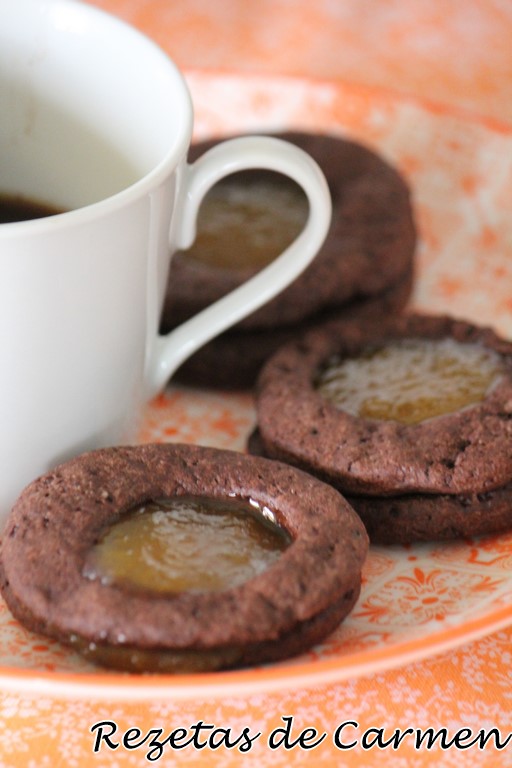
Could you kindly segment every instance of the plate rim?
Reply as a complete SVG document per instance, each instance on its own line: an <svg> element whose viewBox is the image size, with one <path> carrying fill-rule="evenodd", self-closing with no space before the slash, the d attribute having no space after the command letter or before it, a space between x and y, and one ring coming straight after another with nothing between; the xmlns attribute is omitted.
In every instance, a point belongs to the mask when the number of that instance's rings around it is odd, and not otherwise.
<svg viewBox="0 0 512 768"><path fill-rule="evenodd" d="M197 699L198 695L216 699L232 696L276 693L284 688L289 691L339 683L348 680L386 671L435 656L498 631L512 623L512 605L505 605L458 625L441 629L435 633L352 653L345 656L311 660L295 665L275 665L241 670L179 675L158 675L97 671L71 672L0 667L0 689L4 692L51 694L67 699L82 699L128 701L133 702L160 699L184 700Z"/></svg>

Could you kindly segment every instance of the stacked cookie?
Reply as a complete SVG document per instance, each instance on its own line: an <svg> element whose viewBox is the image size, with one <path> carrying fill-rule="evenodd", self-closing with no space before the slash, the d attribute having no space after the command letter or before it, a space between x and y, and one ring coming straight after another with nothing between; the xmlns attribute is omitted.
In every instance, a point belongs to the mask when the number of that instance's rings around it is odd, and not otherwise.
<svg viewBox="0 0 512 768"><path fill-rule="evenodd" d="M361 517L373 542L401 543L477 536L502 531L512 526L512 343L500 339L493 331L447 317L406 315L383 322L349 326L334 323L280 349L266 364L260 376L257 397L258 432L250 439L250 450L303 468L341 491Z"/></svg>
<svg viewBox="0 0 512 768"><path fill-rule="evenodd" d="M400 311L406 303L411 291L416 234L408 186L398 172L373 152L357 143L340 138L295 132L278 135L302 148L316 160L326 176L333 202L332 224L324 245L310 266L281 294L230 330L206 345L182 366L175 378L187 383L228 388L246 388L252 386L264 361L287 341L328 320L379 318ZM205 199L198 223L198 239L190 251L177 253L172 262L161 327L163 332L170 330L244 281L263 266L262 253L273 259L300 232L307 213L305 196L294 183L272 172L251 171L234 175L219 183ZM193 146L191 162L217 142L211 141ZM243 234L233 235L233 218Z"/></svg>

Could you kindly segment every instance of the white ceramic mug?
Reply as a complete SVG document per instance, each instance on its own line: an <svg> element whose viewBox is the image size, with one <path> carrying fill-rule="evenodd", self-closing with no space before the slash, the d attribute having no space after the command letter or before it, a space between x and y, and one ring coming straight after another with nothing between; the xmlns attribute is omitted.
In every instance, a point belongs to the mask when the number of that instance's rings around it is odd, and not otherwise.
<svg viewBox="0 0 512 768"><path fill-rule="evenodd" d="M299 149L265 136L224 142L192 166L185 161L191 139L193 115L189 93L180 73L164 53L140 33L109 15L73 0L0 0L0 193L38 199L67 211L47 218L0 225L0 516L4 516L24 485L60 461L83 450L131 439L144 402L163 387L176 368L198 347L277 294L303 270L321 246L330 222L330 200L325 180L316 164ZM191 246L198 208L207 190L222 176L251 167L263 167L287 174L303 187L310 203L310 217L301 235L273 264L238 289L164 337L157 335L171 252Z"/></svg>

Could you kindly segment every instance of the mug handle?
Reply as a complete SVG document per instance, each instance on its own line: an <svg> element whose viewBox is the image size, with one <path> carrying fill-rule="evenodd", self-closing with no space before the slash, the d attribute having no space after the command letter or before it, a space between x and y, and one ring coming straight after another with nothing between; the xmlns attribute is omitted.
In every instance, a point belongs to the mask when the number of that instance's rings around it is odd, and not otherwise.
<svg viewBox="0 0 512 768"><path fill-rule="evenodd" d="M278 172L290 177L303 188L309 202L309 215L304 228L294 241L271 263L244 283L168 333L157 337L153 357L149 367L147 381L150 397L162 390L176 369L200 347L277 295L302 272L317 254L325 239L330 224L332 208L328 185L318 165L305 151L281 139L268 136L246 136L227 140L212 148L191 165L185 165L179 205L175 213L177 223L172 250L185 250L191 246L195 238L198 211L203 198L211 187L223 177L246 169L264 169Z"/></svg>

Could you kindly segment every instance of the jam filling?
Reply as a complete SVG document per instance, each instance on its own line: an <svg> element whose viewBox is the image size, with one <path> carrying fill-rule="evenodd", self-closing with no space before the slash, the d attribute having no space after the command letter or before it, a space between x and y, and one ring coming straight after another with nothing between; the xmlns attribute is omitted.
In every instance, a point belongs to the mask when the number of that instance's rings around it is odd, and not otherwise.
<svg viewBox="0 0 512 768"><path fill-rule="evenodd" d="M307 198L301 188L293 182L278 175L272 181L266 177L249 182L236 179L236 175L215 185L206 196L199 211L196 240L187 253L187 257L215 268L226 269L262 268L283 252L300 233L306 222L308 210Z"/></svg>
<svg viewBox="0 0 512 768"><path fill-rule="evenodd" d="M456 412L483 401L504 370L502 360L498 353L477 343L464 344L450 338L439 340L414 338L394 341L382 346L365 348L357 357L347 358L333 357L319 374L316 383L317 390L334 406L352 415L367 419L392 420L405 424L416 424L435 417Z"/></svg>
<svg viewBox="0 0 512 768"><path fill-rule="evenodd" d="M262 572L274 563L290 543L291 539L287 531L278 525L272 512L254 502L237 499L218 499L198 497L176 497L148 503L130 511L105 531L101 538L88 552L83 574L90 579L100 579L105 584L119 584L160 593L195 592L218 592L240 585Z"/></svg>

